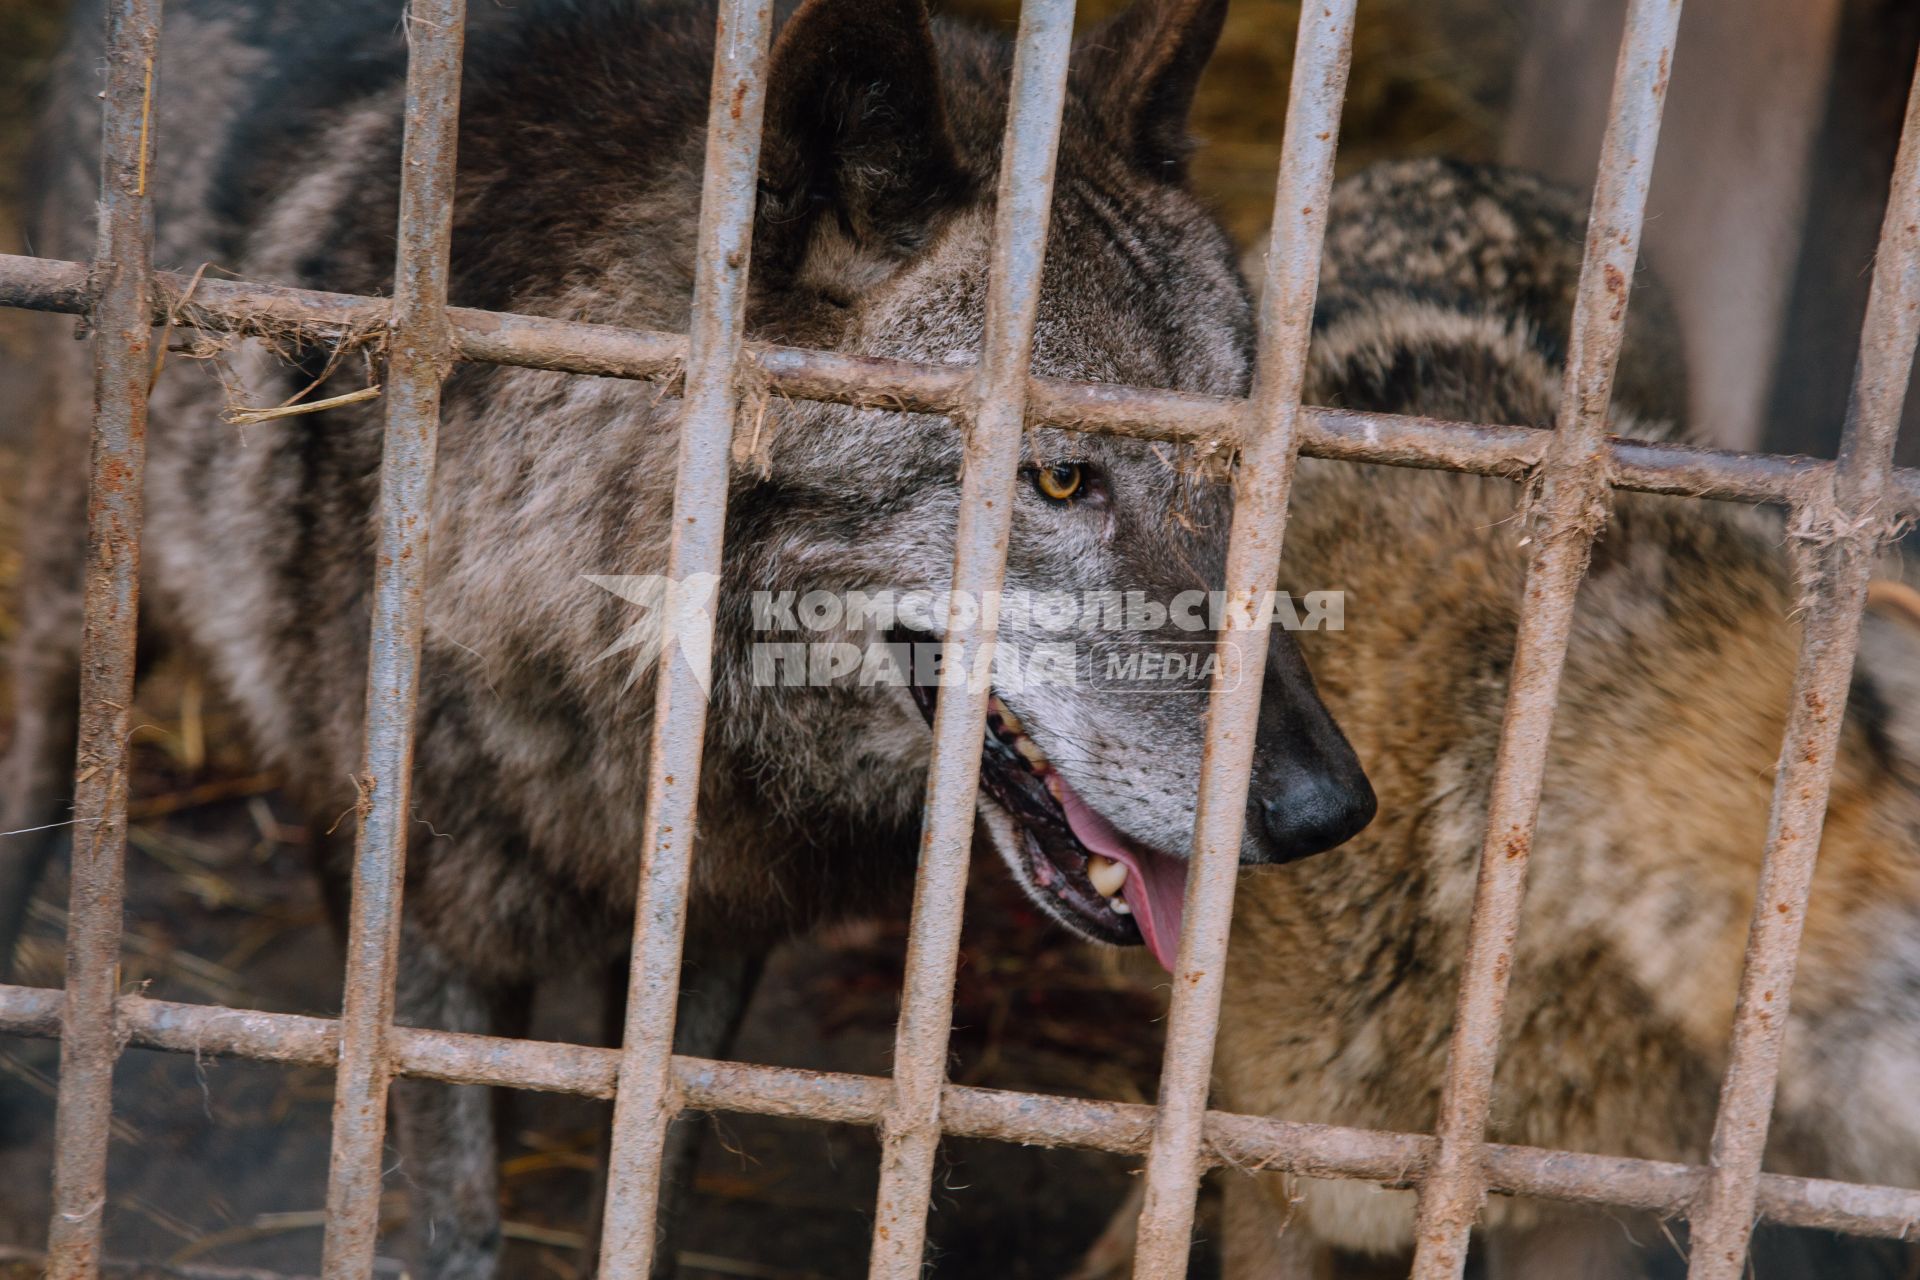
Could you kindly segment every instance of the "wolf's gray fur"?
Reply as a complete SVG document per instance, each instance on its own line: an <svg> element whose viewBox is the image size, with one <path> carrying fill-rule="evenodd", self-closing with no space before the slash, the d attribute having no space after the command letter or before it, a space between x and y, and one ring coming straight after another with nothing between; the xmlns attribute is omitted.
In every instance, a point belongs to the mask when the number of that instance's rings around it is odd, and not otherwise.
<svg viewBox="0 0 1920 1280"><path fill-rule="evenodd" d="M459 367L446 385L432 537L401 1017L483 1032L542 975L621 953L637 871L653 677L601 656L634 620L630 606L582 580L662 569L680 408L656 386L520 369ZM941 419L810 404L769 407L764 458L742 467L732 492L689 935L689 981L746 972L739 960L827 912L896 901L913 865L928 741L920 712L902 689L760 688L749 679L750 590L940 589L947 579L961 463L960 435ZM880 356L966 364L979 346L991 204L1011 57L1006 42L927 20L918 0L810 0L783 28L774 56L748 321L752 336ZM223 398L273 405L323 371L328 352L301 350L290 368L253 343L231 354L228 387L176 358L153 396L145 599L155 633L201 656L235 699L258 745L322 827L351 809L359 764L380 420L377 404L236 429L218 419ZM714 15L710 3L581 6L555 2L478 7L467 53L452 295L454 303L676 331L686 328ZM387 3L334 5L318 33L288 4L187 0L170 6L159 74L158 258L168 268L214 263L253 279L365 294L389 287L398 171L402 36ZM1035 348L1038 373L1232 395L1248 385L1250 306L1224 234L1185 188L1185 109L1221 22L1221 0L1149 0L1084 38L1075 56ZM1080 463L1088 485L1074 501L1051 503L1025 482L1015 498L1009 587L1140 591L1157 600L1217 583L1227 524L1227 486L1148 445L1041 431L1028 442L1034 464ZM34 530L5 828L32 825L56 805L69 742L87 378L81 355L53 353L39 469L51 517ZM1063 777L1127 836L1184 858L1193 821L1204 687L1152 699L1060 690L1005 699ZM1371 815L1371 793L1284 636L1270 666L1244 857L1272 861L1333 844ZM484 1111L465 1094L410 1084L399 1125L436 1276L486 1274L498 1246ZM77 35L43 143L39 245L78 258L90 203L90 39ZM1036 879L1040 837L983 798L995 845L1038 902L1085 933L1121 937L1132 925L1074 914ZM683 1016L683 1049L717 1052L734 1007L715 993L710 1017ZM1025 650L1037 637L1015 627L1002 643ZM357 385L352 358L326 390Z"/></svg>

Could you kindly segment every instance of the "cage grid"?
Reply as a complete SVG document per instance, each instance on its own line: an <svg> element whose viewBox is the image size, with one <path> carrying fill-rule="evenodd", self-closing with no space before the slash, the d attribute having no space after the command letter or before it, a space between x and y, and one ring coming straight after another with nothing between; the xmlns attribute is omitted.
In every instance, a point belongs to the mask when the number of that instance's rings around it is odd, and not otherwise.
<svg viewBox="0 0 1920 1280"><path fill-rule="evenodd" d="M398 255L391 300L234 281L191 281L151 266L151 106L162 0L109 0L98 249L87 265L0 254L0 305L83 315L93 332L96 389L71 904L64 989L0 985L0 1032L61 1041L48 1272L61 1280L99 1274L113 1065L125 1045L333 1068L336 1082L322 1274L333 1280L372 1274L388 1084L396 1075L614 1099L616 1113L602 1274L637 1280L651 1269L665 1129L682 1109L715 1110L875 1125L883 1142L870 1275L901 1280L920 1274L935 1147L943 1133L1147 1157L1136 1277L1183 1276L1200 1176L1221 1164L1417 1188L1415 1280L1461 1276L1470 1230L1489 1191L1688 1216L1692 1280L1739 1280L1755 1219L1898 1239L1920 1224L1920 1191L1770 1174L1761 1169L1799 943L1872 563L1896 520L1920 513L1920 471L1892 466L1894 440L1920 329L1920 91L1909 98L1838 461L1616 440L1605 432L1681 0L1631 0L1594 194L1556 431L1303 407L1301 390L1357 0L1302 6L1251 394L1241 400L1028 376L1073 20L1073 0L1027 0L1019 19L981 362L962 370L759 344L744 337L744 305L773 0L720 0L690 334L676 335L446 305L465 0L411 0ZM939 700L893 1076L844 1075L676 1056L671 1051L706 704L686 655L658 681L624 1047L612 1049L411 1029L392 1022L439 388L456 360L636 378L685 375L669 575L718 571L733 427L745 370L780 396L948 415L964 438L963 495L952 570L956 590L992 591L1003 578L1021 435L1028 424L1226 446L1239 454L1226 578L1230 643L1251 649L1247 680L1212 689L1193 858L1159 1100L1149 1106L954 1085L944 1073L986 689ZM1452 470L1539 484L1544 518L1532 550L1438 1124L1431 1135L1293 1123L1206 1107L1268 621L1252 603L1276 578L1294 463L1299 455ZM329 1019L154 1000L117 990L146 404L155 327L178 324L246 333L292 328L322 343L372 322L387 330L386 424L365 747L342 1015ZM1559 677L1593 532L1585 514L1608 487L1784 506L1832 533L1808 551L1816 560L1709 1163L1695 1166L1486 1142L1490 1087ZM947 637L964 654L993 644L976 627Z"/></svg>

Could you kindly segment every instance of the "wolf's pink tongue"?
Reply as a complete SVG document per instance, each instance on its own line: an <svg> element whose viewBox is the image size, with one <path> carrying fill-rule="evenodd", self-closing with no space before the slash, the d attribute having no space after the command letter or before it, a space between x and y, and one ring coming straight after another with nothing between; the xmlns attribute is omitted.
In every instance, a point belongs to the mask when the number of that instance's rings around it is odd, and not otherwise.
<svg viewBox="0 0 1920 1280"><path fill-rule="evenodd" d="M1127 866L1128 874L1121 892L1141 930L1145 943L1163 967L1172 972L1176 960L1188 866L1187 862L1133 841L1087 804L1061 778L1058 796L1074 836L1089 850Z"/></svg>

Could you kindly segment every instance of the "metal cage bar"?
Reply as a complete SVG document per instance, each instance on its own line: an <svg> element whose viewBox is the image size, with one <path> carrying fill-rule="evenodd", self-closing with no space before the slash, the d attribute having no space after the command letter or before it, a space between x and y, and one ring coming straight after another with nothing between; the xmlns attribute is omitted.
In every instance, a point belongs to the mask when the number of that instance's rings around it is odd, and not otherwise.
<svg viewBox="0 0 1920 1280"><path fill-rule="evenodd" d="M1402 1186L1418 1183L1436 1140L1428 1136L1209 1111L1201 1157L1211 1166L1265 1169ZM391 1044L396 1074L453 1083L505 1087L606 1099L616 1096L620 1051L566 1043L511 1040L396 1026ZM133 1047L325 1068L336 1062L338 1034L335 1020L125 997L119 1001L119 1033ZM948 1084L942 1089L941 1122L944 1133L1032 1145L1143 1155L1151 1143L1154 1107ZM1685 1214L1710 1172L1707 1167L1495 1143L1485 1149L1490 1190L1568 1202L1606 1204L1667 1214ZM888 1103L888 1079L675 1056L672 1066L675 1087L687 1108L876 1126ZM1761 1174L1758 1208L1763 1217L1781 1224L1908 1240L1920 1226L1920 1190ZM60 991L0 985L0 1034L59 1038Z"/></svg>
<svg viewBox="0 0 1920 1280"><path fill-rule="evenodd" d="M378 1231L393 1018L407 837L410 826L415 714L420 675L431 499L443 380L450 366L451 339L446 314L465 0L411 0L405 25L409 49L394 289L388 329L386 400L363 762L349 914L340 1050L336 1073L322 1269L325 1280L354 1280L371 1272Z"/></svg>
<svg viewBox="0 0 1920 1280"><path fill-rule="evenodd" d="M1818 587L1806 613L1788 721L1777 766L1767 844L1758 883L1711 1154L1711 1172L1694 1221L1690 1280L1739 1280L1743 1274L1786 1030L1787 1015L1873 561L1892 527L1882 509L1891 476L1894 446L1920 334L1920 73L1917 68L1876 255L1860 350L1830 499L1797 509L1798 523L1821 531L1807 551Z"/></svg>
<svg viewBox="0 0 1920 1280"><path fill-rule="evenodd" d="M644 1280L653 1266L658 1201L667 1130L679 1108L670 1068L692 861L711 657L712 613L702 609L697 640L682 625L666 629L681 640L662 649L656 666L642 854L602 1244L601 1274L614 1280ZM741 355L773 6L772 0L723 0L717 20L687 367L667 569L669 591L692 590L699 581L716 581L721 568L731 445L739 401L737 370Z"/></svg>
<svg viewBox="0 0 1920 1280"><path fill-rule="evenodd" d="M1032 0L1021 8L998 184L982 346L964 438L962 489L954 541L951 591L984 607L953 611L944 638L947 662L965 675L938 698L899 1019L896 1028L892 1091L880 1123L883 1143L869 1273L876 1280L915 1280L921 1273L934 1160L941 1134L941 1088L945 1081L966 878L975 822L982 725L986 722L997 620L989 606L1003 585L1025 421L1027 385L1038 309L1072 34L1074 0Z"/></svg>
<svg viewBox="0 0 1920 1280"><path fill-rule="evenodd" d="M1920 1224L1920 1191L1761 1172L1787 1007L1872 557L1897 521L1920 513L1920 471L1890 465L1920 318L1920 82L1910 100L1840 459L1828 462L1610 439L1603 435L1680 0L1634 0L1629 11L1583 265L1558 431L1300 407L1298 403L1355 2L1308 6L1296 55L1254 394L1244 399L1066 382L1028 375L1071 32L1072 0L1035 0L1022 10L981 365L971 371L745 342L742 323L772 0L723 0L713 80L692 331L685 336L445 306L464 0L412 0L399 259L392 301L225 281L189 282L152 268L147 183L159 0L112 0L109 9L100 238L92 266L0 255L0 304L87 315L94 330L97 408L92 455L75 865L65 990L0 985L0 1032L62 1041L50 1273L73 1280L98 1274L113 1061L122 1044L335 1068L337 1084L325 1274L344 1278L372 1267L387 1086L395 1075L615 1098L615 1142L604 1246L607 1272L636 1280L651 1267L665 1128L684 1107L873 1124L884 1141L872 1274L904 1278L920 1271L933 1153L941 1133L1149 1156L1138 1276L1183 1274L1198 1176L1218 1164L1419 1187L1417 1278L1459 1276L1469 1231L1487 1191L1695 1215L1695 1278L1735 1280L1754 1218L1900 1239ZM1258 689L1216 690L1162 1092L1156 1107L953 1086L943 1072L987 686L970 681L939 706L894 1077L884 1080L673 1056L671 1050L705 710L706 649L660 664L626 1039L620 1051L448 1033L391 1024L439 384L455 359L646 379L687 371L670 575L718 573L738 370L746 359L787 397L946 414L962 422L966 464L953 587L987 596L1002 582L1012 489L1027 423L1240 449L1226 587L1238 604L1222 642L1265 650L1265 613L1244 606L1273 580L1296 454L1542 480L1535 536L1440 1121L1434 1136L1290 1123L1205 1109ZM324 341L371 319L390 328L381 536L345 1008L339 1020L161 1002L116 993L150 323L168 320L244 333L269 325ZM1694 1166L1485 1143L1487 1104L1551 717L1573 603L1609 487L1787 505L1812 530L1808 610L1710 1164ZM991 618L949 635L965 661L992 654Z"/></svg>
<svg viewBox="0 0 1920 1280"><path fill-rule="evenodd" d="M1298 425L1304 457L1439 469L1523 481L1540 465L1552 433L1546 429L1302 406ZM456 359L633 379L667 379L685 365L685 335L455 307L449 309ZM1028 425L1229 448L1242 446L1247 414L1243 398L1032 377L1028 382ZM1834 462L1802 456L1745 453L1690 445L1608 437L1610 481L1615 488L1729 501L1793 503L1829 482ZM770 391L783 397L943 415L960 415L969 401L974 374L956 368L748 342L747 349ZM239 333L291 330L323 344L357 325L384 320L387 301L241 281L201 279L183 303L188 277L156 271L155 318ZM0 305L85 315L86 265L0 254ZM1920 515L1920 468L1901 467L1893 475L1894 514Z"/></svg>
<svg viewBox="0 0 1920 1280"><path fill-rule="evenodd" d="M1607 491L1605 429L1681 8L1680 0L1634 0L1628 7L1588 226L1555 431L1541 473L1539 520L1526 579L1445 1078L1441 1095L1434 1163L1420 1189L1415 1226L1414 1280L1457 1280L1465 1268L1470 1233L1486 1193L1482 1161L1500 1034L1557 698L1577 595L1605 509Z"/></svg>
<svg viewBox="0 0 1920 1280"><path fill-rule="evenodd" d="M1298 423L1342 106L1351 54L1356 0L1302 5L1290 87L1266 282L1261 299L1255 382L1246 406L1245 445L1234 477L1233 508L1224 584L1229 604L1209 700L1192 855L1175 970L1153 1143L1147 1162L1134 1274L1139 1279L1185 1276L1201 1165L1200 1152L1226 967L1226 953L1262 696L1271 616L1261 603L1276 584L1299 441ZM1240 671L1238 687L1230 687L1226 672Z"/></svg>
<svg viewBox="0 0 1920 1280"><path fill-rule="evenodd" d="M148 179L153 151L152 106L161 0L127 0L109 11L106 38L106 87L101 156L102 191L91 289L95 402L88 488L88 522L69 916L47 1272L58 1280L79 1280L97 1275L102 1244L114 1066L120 1049L115 1024L123 911L130 720L134 683L148 391L151 374L151 268L153 221Z"/></svg>

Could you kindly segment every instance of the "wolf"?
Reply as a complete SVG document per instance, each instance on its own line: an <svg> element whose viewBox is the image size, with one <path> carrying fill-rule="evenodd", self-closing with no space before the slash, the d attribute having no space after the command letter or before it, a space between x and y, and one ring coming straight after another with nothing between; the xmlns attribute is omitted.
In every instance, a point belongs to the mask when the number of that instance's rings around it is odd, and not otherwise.
<svg viewBox="0 0 1920 1280"><path fill-rule="evenodd" d="M1796 655L1803 571L1779 516L1736 506L1617 492L1582 586L1554 725L1494 1096L1491 1136L1500 1141L1699 1164L1706 1159ZM1301 637L1324 697L1369 768L1383 816L1338 859L1245 873L1238 893L1217 1060L1217 1103L1234 1112L1422 1133L1435 1123L1528 555L1525 494L1506 480L1307 462L1298 473L1282 576L1340 585L1346 593L1345 631ZM1553 425L1585 216L1575 198L1522 173L1428 160L1381 166L1339 184L1333 199L1306 393L1313 404L1482 422ZM1920 675L1920 630L1897 610L1875 607L1864 623L1793 1002L1767 1167L1778 1172L1920 1186ZM1411 1247L1413 1192L1231 1171L1224 1178L1227 1277L1337 1277L1340 1251L1393 1254ZM1603 1280L1646 1275L1666 1245L1656 1224L1635 1235L1604 1214L1560 1214L1495 1196L1485 1214L1489 1276ZM1626 341L1613 428L1624 434L1671 438L1683 399L1665 316L1658 307ZM1834 1263L1771 1274L1847 1274ZM1897 584L1875 599L1912 598Z"/></svg>
<svg viewBox="0 0 1920 1280"><path fill-rule="evenodd" d="M658 576L665 563L680 401L647 384L470 365L447 379L442 412L398 1011L401 1022L486 1034L520 1030L534 983L584 965L620 967L638 869L654 668L609 659L635 622L633 605L587 580ZM960 494L961 433L936 416L773 402L731 487L678 1042L683 1053L721 1053L760 955L778 939L836 912L897 907L915 864L934 685L757 678L758 597L941 592ZM381 424L377 403L234 427L222 405L276 405L322 379L329 395L378 380L357 355L295 344L288 360L257 342L218 354L219 379L175 357L153 390L143 591L152 639L202 661L239 708L255 746L320 830L352 810L359 762ZM772 53L746 324L753 339L951 366L976 360L1011 54L1006 40L929 18L920 0L808 0L783 21ZM598 5L535 1L477 8L467 42L450 294L454 304L677 332L687 328L715 16L710 0ZM364 295L391 288L405 42L395 4L350 0L318 23L294 3L185 0L169 6L157 79L157 264L191 272L208 263L250 279ZM1224 0L1144 0L1081 38L1074 51L1034 348L1036 374L1226 395L1247 392L1251 339L1249 298L1225 234L1187 186L1186 112L1223 20ZM1011 873L1050 917L1090 940L1172 953L1195 809L1206 685L1198 677L1148 699L1067 679L999 689L984 734L980 827ZM1155 603L1218 584L1230 508L1230 480L1150 443L1030 431L1007 559L1009 591L1120 594ZM3 831L58 822L72 747L88 390L82 353L52 350L36 461L43 516L29 546ZM1253 863L1301 857L1339 844L1373 816L1370 785L1285 635L1269 659L1242 858ZM402 1081L395 1110L427 1275L486 1276L497 1266L499 1231L488 1109L479 1091ZM78 22L41 136L34 243L41 253L84 259L93 185L91 13ZM862 646L938 641L939 625L839 620L824 637ZM1080 615L1066 638L1102 652L1156 642ZM1001 649L1027 656L1060 632L1008 613ZM29 883L40 851L7 844L12 883ZM339 897L346 863L337 836L322 862Z"/></svg>

